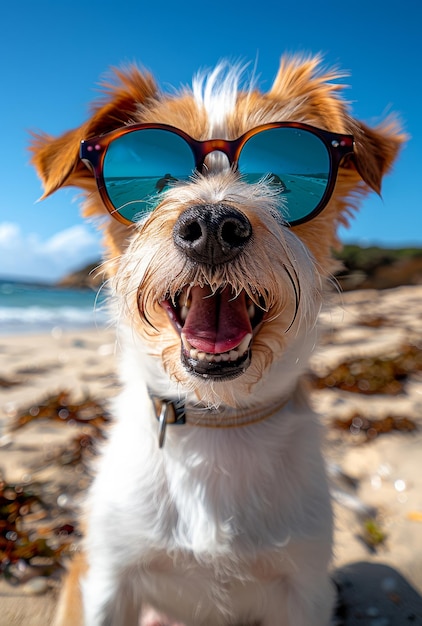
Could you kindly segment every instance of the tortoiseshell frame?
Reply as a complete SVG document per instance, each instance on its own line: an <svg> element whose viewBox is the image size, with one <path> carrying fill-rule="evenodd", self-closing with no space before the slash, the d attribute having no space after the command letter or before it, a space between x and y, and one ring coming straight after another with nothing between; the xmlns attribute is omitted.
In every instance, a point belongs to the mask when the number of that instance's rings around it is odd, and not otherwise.
<svg viewBox="0 0 422 626"><path fill-rule="evenodd" d="M105 156L110 143L126 134L147 129L155 129L167 131L175 134L184 139L191 149L194 159L194 164L197 171L202 172L206 156L215 151L223 152L227 156L232 167L236 170L241 151L248 140L255 135L266 130L278 128L292 128L307 131L319 138L327 148L330 160L330 170L326 189L319 203L311 213L304 217L287 222L291 227L311 220L322 211L327 204L333 192L340 163L347 156L353 157L354 151L354 139L352 135L333 133L304 123L294 122L275 122L256 127L234 140L214 139L200 141L194 139L181 130L169 125L149 123L128 125L102 135L81 141L80 150L80 158L94 174L99 192L106 208L115 219L127 225L134 224L117 212L110 199L107 192L103 174L103 165Z"/></svg>

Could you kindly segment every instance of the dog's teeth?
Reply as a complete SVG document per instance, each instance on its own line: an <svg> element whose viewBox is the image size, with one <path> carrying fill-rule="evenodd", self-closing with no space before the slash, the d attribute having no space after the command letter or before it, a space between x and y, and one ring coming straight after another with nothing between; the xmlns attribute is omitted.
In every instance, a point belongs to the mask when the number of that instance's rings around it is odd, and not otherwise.
<svg viewBox="0 0 422 626"><path fill-rule="evenodd" d="M248 349L253 336L251 333L250 333L245 336L240 345L236 349L240 356L242 356Z"/></svg>
<svg viewBox="0 0 422 626"><path fill-rule="evenodd" d="M181 334L181 338L183 346L187 352L191 352L190 351L192 348L191 344L189 342L186 337L182 332Z"/></svg>
<svg viewBox="0 0 422 626"><path fill-rule="evenodd" d="M183 292L179 297L179 306L185 306L189 308L190 308L191 304L191 299L186 292Z"/></svg>
<svg viewBox="0 0 422 626"><path fill-rule="evenodd" d="M254 319L252 318L255 316L256 310L254 302L253 304L252 302L248 308L247 312L250 319Z"/></svg>
<svg viewBox="0 0 422 626"><path fill-rule="evenodd" d="M180 309L180 317L182 322L185 322L188 316L189 310L189 308L185 305L183 305Z"/></svg>
<svg viewBox="0 0 422 626"><path fill-rule="evenodd" d="M251 333L247 334L237 348L227 352L221 353L209 353L202 351L200 351L192 346L182 332L181 336L184 349L191 359L202 361L206 361L210 363L233 362L237 360L246 353L248 349L253 336Z"/></svg>

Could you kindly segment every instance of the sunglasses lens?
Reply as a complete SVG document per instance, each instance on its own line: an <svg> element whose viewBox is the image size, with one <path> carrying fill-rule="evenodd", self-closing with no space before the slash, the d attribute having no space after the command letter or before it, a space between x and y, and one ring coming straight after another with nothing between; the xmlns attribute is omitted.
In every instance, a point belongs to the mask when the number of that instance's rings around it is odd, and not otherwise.
<svg viewBox="0 0 422 626"><path fill-rule="evenodd" d="M254 135L247 141L242 150L238 162L239 171L248 183L255 183L264 179L279 195L279 209L285 219L290 223L295 223L306 219L320 205L329 185L330 177L330 154L324 142L317 136L307 130L281 127L265 130Z"/></svg>
<svg viewBox="0 0 422 626"><path fill-rule="evenodd" d="M182 137L170 131L158 129L143 129L127 133L117 138L111 142L104 157L103 168L103 176L106 190L109 198L116 212L129 221L135 222L142 219L157 206L162 199L162 193L178 181L188 179L194 168L194 160L190 147Z"/></svg>

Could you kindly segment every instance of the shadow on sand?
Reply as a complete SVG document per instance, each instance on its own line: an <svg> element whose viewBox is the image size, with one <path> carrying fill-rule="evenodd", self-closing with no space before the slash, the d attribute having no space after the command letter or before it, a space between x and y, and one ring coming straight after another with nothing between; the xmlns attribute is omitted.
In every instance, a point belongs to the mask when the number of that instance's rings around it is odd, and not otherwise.
<svg viewBox="0 0 422 626"><path fill-rule="evenodd" d="M366 562L356 562L335 570L333 577L338 589L339 602L336 619L332 624L336 626L401 626L422 625L422 597L398 571L386 565Z"/></svg>

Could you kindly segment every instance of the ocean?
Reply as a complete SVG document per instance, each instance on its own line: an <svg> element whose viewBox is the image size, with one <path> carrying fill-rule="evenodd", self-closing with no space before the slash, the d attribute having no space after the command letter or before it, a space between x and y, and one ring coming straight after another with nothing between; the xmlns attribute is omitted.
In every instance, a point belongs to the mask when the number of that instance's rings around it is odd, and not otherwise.
<svg viewBox="0 0 422 626"><path fill-rule="evenodd" d="M109 320L105 303L105 295L89 290L68 289L9 280L0 279L0 334L7 334L49 332L56 327L65 330L87 328L95 326L105 327Z"/></svg>

